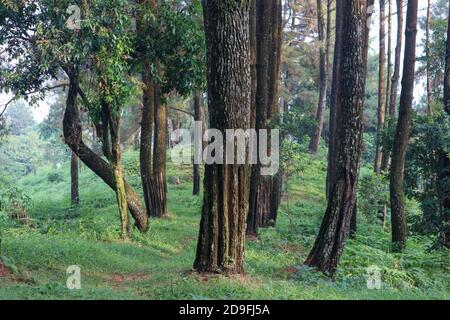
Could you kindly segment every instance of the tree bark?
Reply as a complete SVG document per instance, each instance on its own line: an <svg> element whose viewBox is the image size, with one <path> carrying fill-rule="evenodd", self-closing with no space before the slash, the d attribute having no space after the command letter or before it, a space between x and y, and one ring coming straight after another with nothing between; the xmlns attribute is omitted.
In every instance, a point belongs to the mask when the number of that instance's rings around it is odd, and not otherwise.
<svg viewBox="0 0 450 320"><path fill-rule="evenodd" d="M167 130L167 111L166 106L160 104L158 89L156 85L154 100L155 114L155 132L153 154L153 169L154 185L155 191L154 196L156 205L155 209L152 213L153 217L164 218L168 216L167 199L167 190L166 167L167 137L168 139Z"/></svg>
<svg viewBox="0 0 450 320"><path fill-rule="evenodd" d="M318 39L320 44L319 53L319 95L318 106L316 114L316 126L313 134L310 141L309 148L310 153L315 154L318 152L319 145L323 127L326 103L327 95L327 70L328 66L327 61L328 61L326 43L326 38L324 16L322 6L322 0L317 0L317 10L318 32L319 37Z"/></svg>
<svg viewBox="0 0 450 320"><path fill-rule="evenodd" d="M315 267L319 270L331 274L335 272L347 238L349 234L351 221L356 199L356 187L359 171L362 146L363 120L362 120L365 91L365 86L367 63L367 48L368 32L367 23L369 2L365 0L350 0L343 3L343 15L342 36L343 44L341 54L339 90L339 97L340 111L338 115L336 133L337 133L335 173L326 211L317 239L305 263L311 267Z"/></svg>
<svg viewBox="0 0 450 320"><path fill-rule="evenodd" d="M336 154L336 144L337 116L339 113L339 99L338 101L339 93L340 70L342 43L343 6L343 1L336 1L336 17L334 55L330 101L330 126L329 130L330 134L328 150L328 160L326 188L328 197L331 193L331 189L333 185L335 172Z"/></svg>
<svg viewBox="0 0 450 320"><path fill-rule="evenodd" d="M447 153L442 150L439 155L440 161L440 167L438 188L441 208L442 208L442 229L440 233L440 239L443 245L450 249L450 192L449 188L450 178L450 159ZM446 57L444 81L444 108L446 113L450 115L450 5L449 3L448 24L446 51Z"/></svg>
<svg viewBox="0 0 450 320"><path fill-rule="evenodd" d="M82 129L81 122L76 100L78 88L78 72L75 68L65 69L70 81L66 104L66 108L63 121L63 130L66 143L82 162L101 178L110 188L116 191L116 185L113 171L110 165L84 144L82 137ZM146 233L149 228L147 216L141 205L139 198L131 187L124 181L127 199L127 203L131 214L135 220L135 224L139 231Z"/></svg>
<svg viewBox="0 0 450 320"><path fill-rule="evenodd" d="M386 44L385 15L385 0L379 0L380 4L380 18L379 37L380 41L379 46L379 75L378 98L378 113L377 136L377 140L374 169L377 174L381 174L382 170L382 164L383 150L381 142L381 132L384 127L385 118L386 98L386 80L385 76L386 70Z"/></svg>
<svg viewBox="0 0 450 320"><path fill-rule="evenodd" d="M78 170L79 163L78 158L76 154L72 152L71 155L71 204L74 206L78 205L80 200L79 193L79 179L78 175L79 169Z"/></svg>
<svg viewBox="0 0 450 320"><path fill-rule="evenodd" d="M402 51L403 35L403 0L397 0L397 42L396 44L395 55L394 74L392 79L391 90L391 94L389 100L389 114L390 118L394 117L396 112L398 89L400 78L401 56Z"/></svg>
<svg viewBox="0 0 450 320"><path fill-rule="evenodd" d="M208 99L210 126L223 132L227 129L248 129L250 125L251 90L249 20L249 0L234 1L206 0L203 3L207 51ZM235 274L244 272L244 251L246 220L248 212L249 190L249 164L212 164L205 166L205 182L204 199L197 251L194 267L198 272Z"/></svg>
<svg viewBox="0 0 450 320"><path fill-rule="evenodd" d="M427 94L427 111L428 115L432 115L432 92L431 75L430 50L430 34L431 12L431 0L428 0L427 5L427 10L426 23L425 21L426 27L426 42L425 46L426 62L426 78L427 84L426 82Z"/></svg>
<svg viewBox="0 0 450 320"><path fill-rule="evenodd" d="M390 182L391 213L392 225L392 242L394 251L402 252L406 246L407 230L404 203L404 190L403 186L404 178L404 170L406 153L409 142L412 116L412 107L414 91L415 60L416 56L417 17L418 7L418 0L409 0L407 7L407 16L405 38L405 53L403 67L402 89L400 99L399 116L392 154L392 162Z"/></svg>
<svg viewBox="0 0 450 320"><path fill-rule="evenodd" d="M268 116L269 66L269 47L271 43L271 22L272 0L256 0L256 60L257 58L256 68L255 123L256 130L267 129ZM266 225L268 215L270 208L270 178L261 176L261 165L258 158L257 164L253 165L251 171L251 177L249 203L249 208L247 226L247 235L254 236L258 236L258 228ZM258 155L259 153L259 137L258 139Z"/></svg>
<svg viewBox="0 0 450 320"><path fill-rule="evenodd" d="M200 121L202 124L202 129L204 129L204 116L202 103L203 99L202 93L201 92L197 92L194 96L194 120L196 121ZM199 195L200 193L200 186L201 180L200 169L200 165L194 163L193 168L193 195ZM202 132L202 137L203 135L203 130Z"/></svg>

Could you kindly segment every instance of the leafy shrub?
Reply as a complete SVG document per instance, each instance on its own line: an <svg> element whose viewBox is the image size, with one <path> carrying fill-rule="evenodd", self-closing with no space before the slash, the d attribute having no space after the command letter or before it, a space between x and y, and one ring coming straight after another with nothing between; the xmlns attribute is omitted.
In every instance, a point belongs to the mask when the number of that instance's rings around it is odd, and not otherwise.
<svg viewBox="0 0 450 320"><path fill-rule="evenodd" d="M383 211L385 206L389 206L389 184L387 176L383 175L378 175L371 171L363 174L360 179L358 189L358 209L367 217L372 220L375 220L375 218L383 218Z"/></svg>
<svg viewBox="0 0 450 320"><path fill-rule="evenodd" d="M47 177L48 181L52 183L58 183L64 181L64 178L62 174L57 172L52 172L54 173L49 173Z"/></svg>

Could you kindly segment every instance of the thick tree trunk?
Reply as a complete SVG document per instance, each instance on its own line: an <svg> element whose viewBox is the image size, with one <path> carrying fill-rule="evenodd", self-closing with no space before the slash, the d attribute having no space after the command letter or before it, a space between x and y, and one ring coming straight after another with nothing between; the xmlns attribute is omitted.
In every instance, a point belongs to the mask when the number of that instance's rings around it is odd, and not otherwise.
<svg viewBox="0 0 450 320"><path fill-rule="evenodd" d="M114 173L110 165L84 144L82 137L82 130L79 112L76 101L78 86L78 74L76 70L67 70L70 82L66 104L66 109L63 121L63 130L66 143L82 162L101 178L110 188L116 191L116 187ZM135 220L137 229L143 232L147 232L149 228L147 215L145 211L142 207L139 198L131 187L124 181L128 206L131 214Z"/></svg>
<svg viewBox="0 0 450 320"><path fill-rule="evenodd" d="M362 146L363 120L362 120L365 91L365 83L367 64L367 36L368 1L362 0L350 0L343 3L343 15L342 38L343 44L341 54L339 92L340 111L338 115L336 133L337 133L335 173L326 211L316 242L305 263L327 273L334 273L343 251L345 242L349 234L351 221L356 199L356 185L358 179Z"/></svg>
<svg viewBox="0 0 450 320"><path fill-rule="evenodd" d="M79 169L78 170L79 163L77 155L73 152L71 154L71 204L75 206L75 205L79 204L80 199L79 194L79 181L78 177Z"/></svg>
<svg viewBox="0 0 450 320"><path fill-rule="evenodd" d="M247 130L250 126L251 88L249 22L249 1L245 0L234 1L210 0L203 1L207 52L208 86L208 98L210 126L223 132L227 129L240 129ZM205 166L205 182L204 199L197 251L194 267L198 272L219 273L242 273L244 268L244 251L246 220L248 212L249 188L249 165L213 164Z"/></svg>
<svg viewBox="0 0 450 320"><path fill-rule="evenodd" d="M336 144L337 116L339 113L339 99L338 101L339 93L340 70L342 43L343 2L344 1L336 1L336 18L334 54L332 78L330 101L330 125L329 131L330 133L328 151L328 158L327 179L326 186L327 196L331 195L331 189L333 185L335 172L336 154Z"/></svg>
<svg viewBox="0 0 450 320"><path fill-rule="evenodd" d="M155 132L153 154L153 168L154 186L155 190L154 197L156 205L155 209L152 213L152 216L160 218L164 218L168 216L167 199L167 189L166 168L167 136L167 111L166 106L160 105L158 89L155 89L155 100L154 104L155 110Z"/></svg>
<svg viewBox="0 0 450 320"><path fill-rule="evenodd" d="M386 100L386 80L385 76L386 70L386 42L385 19L385 0L380 0L380 16L379 39L379 74L378 97L378 109L377 140L374 169L377 174L381 174L382 170L382 163L383 151L381 137L381 132L384 127L385 118Z"/></svg>
<svg viewBox="0 0 450 320"><path fill-rule="evenodd" d="M144 87L143 92L142 114L141 127L140 152L140 169L144 198L148 216L157 216L156 212L157 208L155 201L155 188L153 176L152 159L152 150L154 114L154 101L155 99L154 84L151 78L149 61L145 60L142 67L142 79Z"/></svg>
<svg viewBox="0 0 450 320"><path fill-rule="evenodd" d="M119 210L119 214L121 225L121 235L122 239L129 239L131 231L129 220L128 208L127 207L127 198L122 167L121 164L120 133L120 116L116 115L118 111L109 110L109 124L111 140L111 165L113 169L116 188L116 196Z"/></svg>
<svg viewBox="0 0 450 320"><path fill-rule="evenodd" d="M430 34L431 12L431 0L428 0L427 7L427 15L425 25L426 23L426 42L425 46L426 62L426 73L427 99L427 111L428 115L432 115L432 95L431 72L430 53Z"/></svg>
<svg viewBox="0 0 450 320"><path fill-rule="evenodd" d="M203 97L201 92L199 92L194 94L194 120L196 121L200 121L202 124L202 131L204 128L204 118L202 102L203 101ZM193 166L193 195L199 195L200 193L201 176L200 173L200 165L194 163ZM202 132L202 137L203 135L203 130Z"/></svg>
<svg viewBox="0 0 450 320"><path fill-rule="evenodd" d="M390 184L392 231L393 250L401 252L405 249L407 234L406 220L404 204L404 192L403 188L405 159L410 136L412 113L412 107L414 91L415 60L416 56L417 17L418 5L418 0L409 0L407 7L407 16L405 38L405 53L403 66L404 66L400 101L399 116L392 154L392 162Z"/></svg>
<svg viewBox="0 0 450 320"><path fill-rule="evenodd" d="M328 59L327 55L326 40L325 27L324 16L322 6L322 0L317 0L317 14L319 41L320 45L319 52L319 95L318 106L316 114L316 127L314 131L310 141L309 148L310 153L315 154L319 151L318 150L322 133L324 120L325 111L327 95L327 63Z"/></svg>

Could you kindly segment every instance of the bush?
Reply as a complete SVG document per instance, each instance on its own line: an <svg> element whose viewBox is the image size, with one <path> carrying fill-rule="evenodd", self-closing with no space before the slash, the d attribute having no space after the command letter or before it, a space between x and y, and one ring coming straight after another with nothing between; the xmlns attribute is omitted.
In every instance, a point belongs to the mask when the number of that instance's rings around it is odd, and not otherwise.
<svg viewBox="0 0 450 320"><path fill-rule="evenodd" d="M362 174L359 183L357 197L358 195L358 203L357 201L358 209L370 220L374 220L378 218L383 221L383 211L385 206L389 206L389 184L388 177L384 175L378 175L371 171Z"/></svg>
<svg viewBox="0 0 450 320"><path fill-rule="evenodd" d="M53 173L49 173L47 178L49 182L54 183L58 183L64 181L64 178L62 174L55 172Z"/></svg>

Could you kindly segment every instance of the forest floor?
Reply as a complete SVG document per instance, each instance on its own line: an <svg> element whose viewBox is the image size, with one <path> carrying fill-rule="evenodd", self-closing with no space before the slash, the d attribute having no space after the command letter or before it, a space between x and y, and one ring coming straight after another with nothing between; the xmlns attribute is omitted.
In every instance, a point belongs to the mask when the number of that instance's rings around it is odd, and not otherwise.
<svg viewBox="0 0 450 320"><path fill-rule="evenodd" d="M450 299L449 252L428 251L432 240L426 237L410 237L406 253L402 255L389 253L390 233L378 224L370 223L360 216L357 238L348 242L337 273L332 280L302 265L315 239L326 204L323 192L326 168L326 163L310 157L307 170L290 182L289 208L285 199L276 228L262 229L260 239L247 241L245 266L246 274L238 277L210 276L198 275L192 271L199 225L202 196L192 196L191 167L168 168L170 218L165 220L151 220L151 231L144 236L134 231L130 242L122 242L118 236L119 223L114 194L88 168L83 168L80 177L81 204L76 209L70 206L70 186L69 163L58 169L46 167L22 179L16 183L32 198L33 204L29 214L36 224L35 228L22 226L0 217L1 242L0 263L4 270L0 274L0 299L328 299ZM129 180L139 190L138 153L128 152L123 163ZM67 290L67 267L77 265L81 270L81 290ZM367 289L368 271L369 266L377 266L381 273L381 290ZM181 184L171 185L174 176L180 178Z"/></svg>

